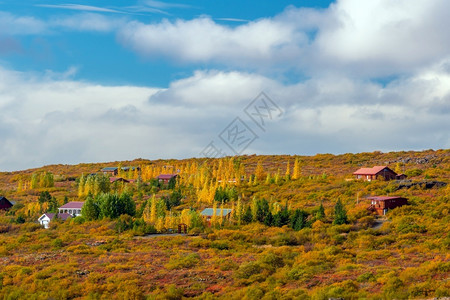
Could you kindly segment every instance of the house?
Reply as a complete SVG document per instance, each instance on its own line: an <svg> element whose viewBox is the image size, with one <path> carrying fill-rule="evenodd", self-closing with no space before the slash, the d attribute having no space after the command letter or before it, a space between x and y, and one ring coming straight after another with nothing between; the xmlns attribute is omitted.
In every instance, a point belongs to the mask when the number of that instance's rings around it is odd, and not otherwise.
<svg viewBox="0 0 450 300"><path fill-rule="evenodd" d="M100 171L104 173L103 174L107 175L114 176L118 175L118 168L116 167L106 167L104 168Z"/></svg>
<svg viewBox="0 0 450 300"><path fill-rule="evenodd" d="M80 202L74 201L73 202L69 202L58 208L59 214L67 213L73 216L80 216L81 214L81 210L83 206L84 202Z"/></svg>
<svg viewBox="0 0 450 300"><path fill-rule="evenodd" d="M123 167L120 169L124 172L129 172L131 168L131 171L133 171L137 170L139 172L141 170L140 167L128 166L127 167Z"/></svg>
<svg viewBox="0 0 450 300"><path fill-rule="evenodd" d="M5 211L10 209L14 204L15 203L13 203L6 198L7 197L0 196L0 210L5 210Z"/></svg>
<svg viewBox="0 0 450 300"><path fill-rule="evenodd" d="M178 176L178 174L160 174L157 178L159 181L160 182L168 183L170 180L170 179L175 178L175 180Z"/></svg>
<svg viewBox="0 0 450 300"><path fill-rule="evenodd" d="M217 208L215 214L218 217L223 217L221 218L229 219L231 215L232 209L224 208L225 209ZM212 208L206 208L201 212L201 216L204 217L207 222L210 222L214 214L214 209Z"/></svg>
<svg viewBox="0 0 450 300"><path fill-rule="evenodd" d="M377 179L391 180L398 179L397 177L397 173L396 173L388 167L386 166L374 166L376 167L368 168L361 168L354 172L353 175L355 175L356 179L362 179L366 181L369 181Z"/></svg>
<svg viewBox="0 0 450 300"><path fill-rule="evenodd" d="M130 181L121 177L110 177L109 179L111 183L118 182L129 183Z"/></svg>
<svg viewBox="0 0 450 300"><path fill-rule="evenodd" d="M400 197L394 196L374 196L372 197L368 197L367 199L371 200L371 204L368 209L375 212L379 215L385 215L389 209L393 209L407 204L407 198Z"/></svg>
<svg viewBox="0 0 450 300"><path fill-rule="evenodd" d="M57 214L53 213L44 213L38 220L39 223L47 229L49 228L51 220L52 220L56 217L64 221L72 217L70 214L66 213L61 213Z"/></svg>

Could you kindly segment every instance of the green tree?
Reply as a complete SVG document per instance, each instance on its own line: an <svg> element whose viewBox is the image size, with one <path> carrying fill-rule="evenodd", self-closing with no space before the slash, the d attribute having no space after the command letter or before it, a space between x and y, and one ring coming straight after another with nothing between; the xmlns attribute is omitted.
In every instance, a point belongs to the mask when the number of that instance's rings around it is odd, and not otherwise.
<svg viewBox="0 0 450 300"><path fill-rule="evenodd" d="M52 198L50 193L48 191L44 191L40 193L38 200L39 203L42 204L46 202L50 202Z"/></svg>
<svg viewBox="0 0 450 300"><path fill-rule="evenodd" d="M171 177L169 180L168 185L168 189L173 189L171 190L175 189L176 185L176 179L175 177Z"/></svg>
<svg viewBox="0 0 450 300"><path fill-rule="evenodd" d="M99 218L100 214L100 209L98 201L95 200L92 196L93 195L88 195L84 204L82 208L82 216L87 220L95 220Z"/></svg>
<svg viewBox="0 0 450 300"><path fill-rule="evenodd" d="M315 215L316 220L322 220L326 218L324 217L326 217L324 208L323 203L321 203L316 213L316 217Z"/></svg>
<svg viewBox="0 0 450 300"><path fill-rule="evenodd" d="M253 218L252 210L250 206L247 206L247 207L244 214L243 213L242 219L244 223L248 223L247 224L252 222Z"/></svg>
<svg viewBox="0 0 450 300"><path fill-rule="evenodd" d="M274 215L273 225L279 227L281 227L285 225L288 225L290 220L289 217L289 212L288 208L287 203L286 204L278 213Z"/></svg>
<svg viewBox="0 0 450 300"><path fill-rule="evenodd" d="M346 210L345 209L340 199L339 198L335 206L335 212L333 224L338 225L340 225L348 223Z"/></svg>
<svg viewBox="0 0 450 300"><path fill-rule="evenodd" d="M298 231L308 226L307 218L309 214L304 211L299 209L296 209L292 215L290 219L290 225L294 230Z"/></svg>

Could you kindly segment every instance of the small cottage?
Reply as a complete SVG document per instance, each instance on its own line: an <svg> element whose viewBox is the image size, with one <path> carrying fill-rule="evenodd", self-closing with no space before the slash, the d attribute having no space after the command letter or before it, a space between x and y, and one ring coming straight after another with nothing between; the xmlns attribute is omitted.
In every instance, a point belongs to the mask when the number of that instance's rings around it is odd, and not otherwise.
<svg viewBox="0 0 450 300"><path fill-rule="evenodd" d="M50 223L53 219L58 218L64 221L71 218L72 217L70 214L66 213L54 214L56 213L44 213L38 220L38 221L44 228L48 229L50 225Z"/></svg>
<svg viewBox="0 0 450 300"><path fill-rule="evenodd" d="M371 202L371 203L368 209L375 212L376 214L380 215L384 215L386 214L388 210L396 208L407 204L407 198L400 197L394 196L374 196L372 197L368 197L368 198Z"/></svg>
<svg viewBox="0 0 450 300"><path fill-rule="evenodd" d="M375 179L392 180L398 179L397 174L387 166L374 166L376 167L368 168L361 168L354 172L353 174L356 178L357 179L361 179L367 181L375 180ZM406 175L400 174L404 176L401 177L403 177Z"/></svg>
<svg viewBox="0 0 450 300"><path fill-rule="evenodd" d="M10 209L13 205L14 204L5 197L1 196L0 197L0 210L5 210L5 211Z"/></svg>
<svg viewBox="0 0 450 300"><path fill-rule="evenodd" d="M156 178L160 181L159 182L167 183L173 178L175 178L175 180L178 176L178 174L161 174Z"/></svg>
<svg viewBox="0 0 450 300"><path fill-rule="evenodd" d="M104 168L100 171L104 173L103 174L111 176L115 176L118 175L118 168L116 167L106 167Z"/></svg>

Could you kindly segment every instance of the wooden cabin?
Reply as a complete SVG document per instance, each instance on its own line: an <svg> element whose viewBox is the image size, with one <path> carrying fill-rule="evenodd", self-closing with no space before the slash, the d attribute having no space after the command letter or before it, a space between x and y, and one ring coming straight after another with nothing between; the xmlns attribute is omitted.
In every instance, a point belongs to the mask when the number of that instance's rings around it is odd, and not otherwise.
<svg viewBox="0 0 450 300"><path fill-rule="evenodd" d="M377 179L387 180L385 181L399 179L397 173L392 170L389 167L385 166L374 166L376 167L368 168L361 168L354 172L353 175L358 179L369 181ZM403 180L406 176L403 174L401 174Z"/></svg>
<svg viewBox="0 0 450 300"><path fill-rule="evenodd" d="M388 210L396 208L407 204L407 198L400 197L394 196L375 196L371 197L366 198L371 201L371 203L368 209L375 212L379 215L384 215L386 214Z"/></svg>

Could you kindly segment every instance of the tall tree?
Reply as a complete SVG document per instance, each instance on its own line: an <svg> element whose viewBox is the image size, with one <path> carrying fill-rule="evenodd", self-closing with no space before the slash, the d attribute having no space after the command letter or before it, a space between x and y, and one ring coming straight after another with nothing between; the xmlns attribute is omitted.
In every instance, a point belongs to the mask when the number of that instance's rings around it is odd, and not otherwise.
<svg viewBox="0 0 450 300"><path fill-rule="evenodd" d="M91 196L93 195L89 195L86 199L82 208L82 216L87 220L95 220L99 218L100 212L100 208L98 202Z"/></svg>
<svg viewBox="0 0 450 300"><path fill-rule="evenodd" d="M293 174L292 175L293 180L294 179L296 179L300 178L300 163L298 158L295 159Z"/></svg>
<svg viewBox="0 0 450 300"><path fill-rule="evenodd" d="M264 169L262 165L261 161L258 161L255 171L255 175L258 180L259 181L263 180L265 176Z"/></svg>
<svg viewBox="0 0 450 300"><path fill-rule="evenodd" d="M318 210L316 214L316 218L317 220L321 220L325 219L326 216L325 213L324 207L322 201L321 203Z"/></svg>
<svg viewBox="0 0 450 300"><path fill-rule="evenodd" d="M347 218L347 214L345 208L342 203L340 199L339 198L335 206L335 212L333 224L338 225L346 224L348 222Z"/></svg>

